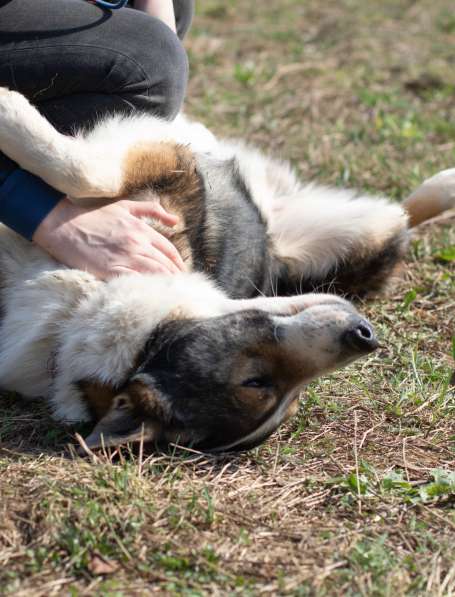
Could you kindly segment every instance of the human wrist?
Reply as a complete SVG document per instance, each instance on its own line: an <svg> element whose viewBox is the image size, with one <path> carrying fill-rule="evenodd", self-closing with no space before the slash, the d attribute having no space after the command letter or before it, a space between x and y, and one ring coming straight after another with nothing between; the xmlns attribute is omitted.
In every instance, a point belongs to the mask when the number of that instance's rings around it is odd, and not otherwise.
<svg viewBox="0 0 455 597"><path fill-rule="evenodd" d="M36 229L32 237L33 242L34 242L44 249L48 249L52 243L51 240L56 234L61 226L80 212L80 208L76 207L66 196L61 199L49 213L41 222Z"/></svg>

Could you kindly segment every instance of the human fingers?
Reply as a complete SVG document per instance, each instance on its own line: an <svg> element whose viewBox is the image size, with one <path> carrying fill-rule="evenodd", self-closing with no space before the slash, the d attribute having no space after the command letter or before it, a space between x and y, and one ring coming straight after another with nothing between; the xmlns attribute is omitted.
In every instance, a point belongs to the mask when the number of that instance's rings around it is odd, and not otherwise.
<svg viewBox="0 0 455 597"><path fill-rule="evenodd" d="M140 202L128 201L128 208L131 214L137 217L148 217L159 220L166 225L173 227L178 223L179 219L176 215L170 213L157 201L148 201Z"/></svg>
<svg viewBox="0 0 455 597"><path fill-rule="evenodd" d="M152 260L159 263L166 268L167 272L173 274L181 273L182 270L158 248L150 244L137 253L137 255L148 260Z"/></svg>
<svg viewBox="0 0 455 597"><path fill-rule="evenodd" d="M186 267L180 254L170 240L166 238L166 237L150 227L148 233L149 238L152 245L157 250L175 264L179 271L186 271Z"/></svg>

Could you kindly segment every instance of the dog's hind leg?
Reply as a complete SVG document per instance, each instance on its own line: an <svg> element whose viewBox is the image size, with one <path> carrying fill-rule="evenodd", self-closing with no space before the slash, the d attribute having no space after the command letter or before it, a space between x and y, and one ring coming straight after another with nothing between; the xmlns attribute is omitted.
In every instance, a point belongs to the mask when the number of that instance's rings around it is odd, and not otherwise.
<svg viewBox="0 0 455 597"><path fill-rule="evenodd" d="M413 227L429 219L437 216L447 210L455 208L455 168L442 171L426 180L403 202L403 206L409 214L410 226Z"/></svg>
<svg viewBox="0 0 455 597"><path fill-rule="evenodd" d="M331 291L351 297L359 297L381 290L404 255L407 244L407 217L405 211L398 205L381 198L360 196L353 191L306 185L295 195L276 199L272 217L268 217L274 257L274 265L271 273L278 294L294 294L312 291Z"/></svg>

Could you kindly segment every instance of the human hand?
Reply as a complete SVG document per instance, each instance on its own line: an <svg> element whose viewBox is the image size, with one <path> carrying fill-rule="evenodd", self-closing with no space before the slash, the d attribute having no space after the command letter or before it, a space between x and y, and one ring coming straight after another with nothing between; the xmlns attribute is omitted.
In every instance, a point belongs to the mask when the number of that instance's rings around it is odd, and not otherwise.
<svg viewBox="0 0 455 597"><path fill-rule="evenodd" d="M178 252L171 242L140 218L145 217L156 219L168 226L172 227L178 222L178 218L168 213L156 202L139 202L123 200L95 209L86 209L75 205L67 198L63 198L39 225L34 234L33 241L57 260L70 267L87 271L101 279L105 279L125 273L137 272L146 273L177 273L185 270L185 266Z"/></svg>

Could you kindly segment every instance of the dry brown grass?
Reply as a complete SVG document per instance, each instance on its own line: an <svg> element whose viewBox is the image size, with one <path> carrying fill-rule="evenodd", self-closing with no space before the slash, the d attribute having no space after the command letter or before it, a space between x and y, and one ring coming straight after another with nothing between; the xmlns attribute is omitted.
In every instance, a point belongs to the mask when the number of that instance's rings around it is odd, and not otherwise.
<svg viewBox="0 0 455 597"><path fill-rule="evenodd" d="M388 297L363 306L381 334L383 346L379 353L308 388L298 415L263 446L247 454L215 458L183 451L140 458L126 453L94 462L72 458L63 450L73 433L52 423L44 407L31 409L13 396L3 397L0 419L0 593L22 595L127 595L162 594L423 595L441 596L455 595L454 518L455 461L454 394L449 382L453 372L455 285L453 261L444 261L444 250L455 245L455 218L448 217L418 230L400 281ZM455 19L451 0L387 0L383 2L286 0L267 3L209 0L202 2L189 46L193 68L188 110L221 134L245 137L293 161L304 175L335 184L349 184L401 197L427 175L455 163L455 75L453 57Z"/></svg>

